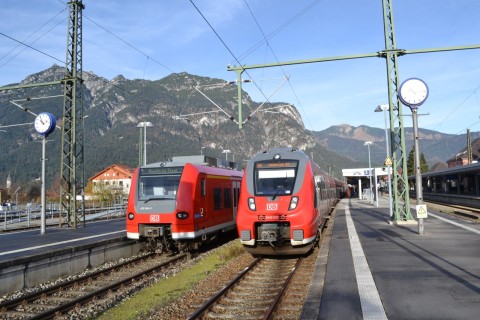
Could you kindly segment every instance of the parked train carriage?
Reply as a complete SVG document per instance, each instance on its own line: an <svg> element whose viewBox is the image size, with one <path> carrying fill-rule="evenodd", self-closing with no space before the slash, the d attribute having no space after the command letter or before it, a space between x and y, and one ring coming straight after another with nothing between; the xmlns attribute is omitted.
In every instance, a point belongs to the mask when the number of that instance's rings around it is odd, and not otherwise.
<svg viewBox="0 0 480 320"><path fill-rule="evenodd" d="M243 171L208 166L190 163L169 162L151 164L137 168L132 179L132 183L128 200L126 221L127 237L131 239L137 239L146 238L150 244L157 252L168 251L189 251L198 249L199 245L214 239L221 233L235 229L235 220L241 180L243 175Z"/></svg>
<svg viewBox="0 0 480 320"><path fill-rule="evenodd" d="M240 239L247 251L254 255L285 255L304 254L310 251L318 240L320 225L329 213L336 200L336 187L333 179L311 162L304 152L288 148L276 148L256 155L248 162L243 179L237 218L237 228Z"/></svg>

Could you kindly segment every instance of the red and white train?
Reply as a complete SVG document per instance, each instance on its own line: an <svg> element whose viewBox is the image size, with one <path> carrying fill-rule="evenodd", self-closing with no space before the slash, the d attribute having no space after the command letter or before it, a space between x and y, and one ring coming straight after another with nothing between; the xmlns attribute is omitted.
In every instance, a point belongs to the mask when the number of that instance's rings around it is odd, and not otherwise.
<svg viewBox="0 0 480 320"><path fill-rule="evenodd" d="M163 162L150 164L136 168L132 181L127 207L126 221L127 237L131 239L137 239L146 238L158 252L167 251L189 251L197 249L201 244L209 241L229 230L234 230L240 186L243 172L238 170L212 166L218 163L233 164L222 160L201 156L174 157L172 162Z"/></svg>
<svg viewBox="0 0 480 320"><path fill-rule="evenodd" d="M304 152L290 148L274 148L256 155L248 162L243 178L236 222L240 240L247 251L254 255L292 255L308 253L318 241L321 225L337 202L339 198L343 196L345 191L345 184L329 176L310 160Z"/></svg>

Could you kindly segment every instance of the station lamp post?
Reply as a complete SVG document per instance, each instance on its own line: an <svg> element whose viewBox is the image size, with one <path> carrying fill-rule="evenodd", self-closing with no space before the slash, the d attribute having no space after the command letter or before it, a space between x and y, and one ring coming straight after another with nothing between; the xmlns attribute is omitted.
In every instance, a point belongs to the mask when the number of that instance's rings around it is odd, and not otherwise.
<svg viewBox="0 0 480 320"><path fill-rule="evenodd" d="M227 149L225 150L223 150L222 153L225 153L226 159L228 162L228 154L232 152L231 151Z"/></svg>
<svg viewBox="0 0 480 320"><path fill-rule="evenodd" d="M373 143L372 141L367 141L363 144L366 145L368 148L368 154L369 172L369 178L370 186L369 184L370 192L369 191L370 198L370 202L373 203L372 190L372 170L371 166L370 149L370 145L374 144Z"/></svg>
<svg viewBox="0 0 480 320"><path fill-rule="evenodd" d="M391 182L390 167L387 162L391 162L389 143L388 135L387 130L387 120L386 113L389 109L389 105L387 104L381 104L383 105L378 105L374 112L382 112L383 110L384 116L385 133L386 149L386 156L385 165L387 166L388 178L387 183L388 181L389 203L389 212L391 218L393 215L392 192L391 189Z"/></svg>
<svg viewBox="0 0 480 320"><path fill-rule="evenodd" d="M153 126L151 122L141 122L136 126L143 129L143 158L140 164L141 165L146 165L147 161L146 144L146 129L147 127L151 127Z"/></svg>

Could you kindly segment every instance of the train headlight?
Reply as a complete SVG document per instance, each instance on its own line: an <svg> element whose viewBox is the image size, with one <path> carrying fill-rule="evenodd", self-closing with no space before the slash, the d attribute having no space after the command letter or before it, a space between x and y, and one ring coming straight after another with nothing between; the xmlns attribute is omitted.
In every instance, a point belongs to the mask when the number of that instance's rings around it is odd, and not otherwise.
<svg viewBox="0 0 480 320"><path fill-rule="evenodd" d="M129 213L128 215L128 219L131 220L133 220L135 216L134 215L133 213Z"/></svg>
<svg viewBox="0 0 480 320"><path fill-rule="evenodd" d="M177 219L183 220L187 219L189 215L188 214L187 212L178 212L176 215Z"/></svg>
<svg viewBox="0 0 480 320"><path fill-rule="evenodd" d="M299 198L296 196L292 197L291 199L289 207L289 210L293 210L297 207Z"/></svg>
<svg viewBox="0 0 480 320"><path fill-rule="evenodd" d="M255 211L256 211L256 207L255 200L254 198L248 198L248 206L250 210Z"/></svg>

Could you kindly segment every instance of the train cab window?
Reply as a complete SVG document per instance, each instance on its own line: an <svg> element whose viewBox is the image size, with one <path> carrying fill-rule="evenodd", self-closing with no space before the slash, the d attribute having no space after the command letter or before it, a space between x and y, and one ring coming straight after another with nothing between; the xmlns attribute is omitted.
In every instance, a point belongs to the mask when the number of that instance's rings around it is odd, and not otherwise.
<svg viewBox="0 0 480 320"><path fill-rule="evenodd" d="M232 208L232 194L231 189L225 188L224 191L224 208Z"/></svg>
<svg viewBox="0 0 480 320"><path fill-rule="evenodd" d="M298 165L298 161L293 160L280 161L276 160L274 161L263 161L255 163L255 181L254 183L256 195L287 195L292 194L295 182Z"/></svg>
<svg viewBox="0 0 480 320"><path fill-rule="evenodd" d="M183 167L175 168L163 167L161 168L142 168L139 173L138 196L139 200L147 201L152 200L174 200L176 197Z"/></svg>
<svg viewBox="0 0 480 320"><path fill-rule="evenodd" d="M213 189L214 203L214 210L220 210L222 207L222 189L220 188L215 188Z"/></svg>

